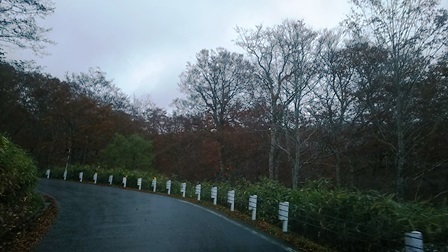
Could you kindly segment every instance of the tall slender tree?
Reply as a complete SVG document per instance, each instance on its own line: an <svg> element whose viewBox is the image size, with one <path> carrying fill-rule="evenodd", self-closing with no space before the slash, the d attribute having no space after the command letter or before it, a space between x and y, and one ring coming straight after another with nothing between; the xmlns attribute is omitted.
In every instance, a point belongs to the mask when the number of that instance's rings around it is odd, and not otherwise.
<svg viewBox="0 0 448 252"><path fill-rule="evenodd" d="M256 85L254 89L260 97L259 100L264 101L269 110L270 138L269 160L268 173L271 179L278 178L279 154L280 149L279 145L281 134L281 126L283 119L283 114L285 110L285 100L281 93L285 90L287 84L286 80L291 77L294 70L289 67L290 53L286 47L282 47L279 41L274 28L264 27L260 25L253 29L249 29L237 28L238 38L236 44L243 48L253 60L256 67L255 73L256 79Z"/></svg>
<svg viewBox="0 0 448 252"><path fill-rule="evenodd" d="M391 145L395 154L396 178L396 192L399 197L404 197L406 190L406 177L405 172L406 160L413 143L409 137L412 123L409 116L411 106L413 99L409 99L414 95L416 84L421 81L428 67L441 50L446 50L448 33L448 13L446 9L438 9L441 1L435 0L418 0L414 1L400 0L352 0L353 8L345 23L347 28L358 41L366 41L384 48L388 51L387 69L389 78L385 83L389 82L391 87L393 114L395 129L396 143Z"/></svg>
<svg viewBox="0 0 448 252"><path fill-rule="evenodd" d="M204 113L212 118L213 125L214 129L211 129L216 135L219 146L219 157L220 162L219 166L220 176L222 175L225 165L224 155L225 149L223 133L224 133L224 127L232 122L231 111L238 108L242 104L244 104L247 97L249 83L252 81L252 65L244 58L242 54L232 53L222 48L218 48L216 51L203 49L197 54L195 63L188 62L186 71L181 74L181 79L179 85L181 91L187 95L186 100L178 100L178 105L189 108L197 113Z"/></svg>
<svg viewBox="0 0 448 252"><path fill-rule="evenodd" d="M237 29L239 36L237 44L246 50L256 64L256 71L258 95L262 97L269 109L270 130L269 177L278 179L278 172L279 150L285 151L291 163L291 175L293 187L297 187L300 167L304 164L301 159L301 148L302 142L301 135L303 112L303 107L307 96L317 82L318 74L316 63L317 51L319 47L318 33L307 27L303 21L285 20L282 24L269 28L257 26L255 30ZM285 136L285 142L281 142L282 132Z"/></svg>
<svg viewBox="0 0 448 252"><path fill-rule="evenodd" d="M343 155L348 152L353 142L350 138L349 130L356 122L361 110L356 109L356 86L353 80L355 75L355 70L351 63L352 55L352 50L344 47L342 38L343 34L338 31L324 31L322 35L322 48L319 59L319 73L321 77L320 85L314 91L317 97L318 109L314 109L310 113L317 117L320 124L323 125L323 133L325 141L325 146L334 157L335 161L333 165L335 168L337 186L341 186L341 172Z"/></svg>

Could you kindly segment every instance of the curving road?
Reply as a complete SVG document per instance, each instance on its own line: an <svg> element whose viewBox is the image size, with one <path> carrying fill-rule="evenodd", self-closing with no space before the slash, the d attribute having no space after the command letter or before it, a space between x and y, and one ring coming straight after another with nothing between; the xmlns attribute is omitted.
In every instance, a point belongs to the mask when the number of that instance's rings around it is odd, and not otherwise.
<svg viewBox="0 0 448 252"><path fill-rule="evenodd" d="M294 251L288 247L277 241L253 230L243 224L238 223L212 211L187 202L163 196L109 187L58 180L40 179L37 190L52 196L59 202L59 214L54 225L38 246L35 251L165 251Z"/></svg>

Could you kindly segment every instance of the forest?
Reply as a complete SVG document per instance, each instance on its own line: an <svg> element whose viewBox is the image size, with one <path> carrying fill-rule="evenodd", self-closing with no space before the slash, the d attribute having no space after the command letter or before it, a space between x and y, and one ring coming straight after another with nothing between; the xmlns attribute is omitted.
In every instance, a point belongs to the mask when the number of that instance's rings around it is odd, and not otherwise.
<svg viewBox="0 0 448 252"><path fill-rule="evenodd" d="M235 43L244 50L244 54L232 52L224 48L204 49L197 53L194 61L186 63L185 70L180 74L178 86L185 97L174 100L175 109L171 111L155 106L147 96L129 97L115 85L99 67L93 67L82 73L67 73L64 79L58 79L25 62L13 62L2 56L0 64L0 131L32 156L41 170L69 165L87 165L101 169L117 165L130 170L157 171L163 174L191 181L237 181L243 179L255 182L266 176L296 190L307 180L323 178L331 180L334 186L392 193L399 199L426 199L438 202L446 200L448 193L448 81L448 12L435 0L403 1L394 0L386 1L352 0L353 10L336 30L316 30L299 20L285 20L276 26L237 27ZM0 41L32 47L37 43L49 43L42 37L47 31L41 28L25 40L11 40L7 21L1 21ZM120 140L134 142L133 146L150 142L145 159L128 149L111 156L107 149ZM121 155L132 156L134 162L120 162ZM43 8L43 14L53 10Z"/></svg>

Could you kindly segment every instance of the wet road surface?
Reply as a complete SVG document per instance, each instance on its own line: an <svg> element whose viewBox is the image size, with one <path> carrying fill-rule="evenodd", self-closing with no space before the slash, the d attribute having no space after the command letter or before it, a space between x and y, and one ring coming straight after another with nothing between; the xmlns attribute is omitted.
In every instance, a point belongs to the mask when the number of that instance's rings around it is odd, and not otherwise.
<svg viewBox="0 0 448 252"><path fill-rule="evenodd" d="M59 214L53 226L35 251L182 251L292 251L288 247L273 239L252 230L247 226L228 219L210 210L179 200L163 196L109 187L58 180L40 179L38 186L38 191L51 195L59 202Z"/></svg>

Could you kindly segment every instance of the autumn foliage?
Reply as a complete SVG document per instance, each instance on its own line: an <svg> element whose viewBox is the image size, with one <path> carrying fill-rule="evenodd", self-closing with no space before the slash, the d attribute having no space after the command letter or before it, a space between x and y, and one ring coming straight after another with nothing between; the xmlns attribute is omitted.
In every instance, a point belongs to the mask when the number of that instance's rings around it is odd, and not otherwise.
<svg viewBox="0 0 448 252"><path fill-rule="evenodd" d="M153 167L163 173L194 181L236 180L243 178L253 182L268 174L269 127L263 118L267 109L262 105L231 111L233 120L222 127L220 142L225 146L221 156L225 160L223 174L220 170L220 144L210 120L200 115L167 114L164 110L152 107L139 115L131 102L118 109L83 94L76 93L72 84L43 74L23 71L3 62L0 73L0 97L1 119L0 130L34 157L40 169L77 164L101 166L101 154L113 140L115 135L129 136L136 134L153 143ZM387 124L387 113L365 115L367 123L340 128L336 137L326 125L312 122L301 127L303 136L307 141L302 152L302 159L311 161L300 170L300 181L324 177L336 180L336 162L340 167L340 182L342 186L352 186L362 189L374 189L384 192L394 192L394 156L386 141L377 137L378 126L367 122L380 118ZM419 95L415 97L414 113L423 119L414 126L424 138L420 138L415 144L407 170L409 187L407 198L418 197L444 199L447 188L444 182L447 178L445 156L448 138L444 130L447 121L443 116L446 99L443 86L446 81L446 62L442 61L431 68ZM290 163L287 155L280 151L278 160L279 170L277 179L287 185L291 185ZM343 147L338 162L332 146Z"/></svg>
<svg viewBox="0 0 448 252"><path fill-rule="evenodd" d="M446 9L438 9L438 0L422 0L421 6L411 1L352 1L353 11L342 24L343 30L316 31L301 20L287 20L271 27L257 26L252 29L238 27L236 43L246 54L232 53L223 48L201 50L180 75L179 87L186 97L174 100L175 109L169 113L164 108L158 108L146 97L128 97L98 68L90 68L86 73L70 73L62 80L29 68L26 64L0 61L0 131L34 157L39 169L80 165L109 168L116 165L122 168L142 170L151 167L162 173L194 181L235 181L243 178L253 182L266 176L296 190L307 179L329 178L336 186L393 193L402 199L429 199L441 202L447 197L448 163L447 156L448 136L445 129L448 124L447 65L446 37L448 14ZM132 145L119 152L131 159L127 161L119 160L111 149L116 143L116 136L152 143L146 150L145 159L132 152ZM413 18L399 19L390 12Z"/></svg>

